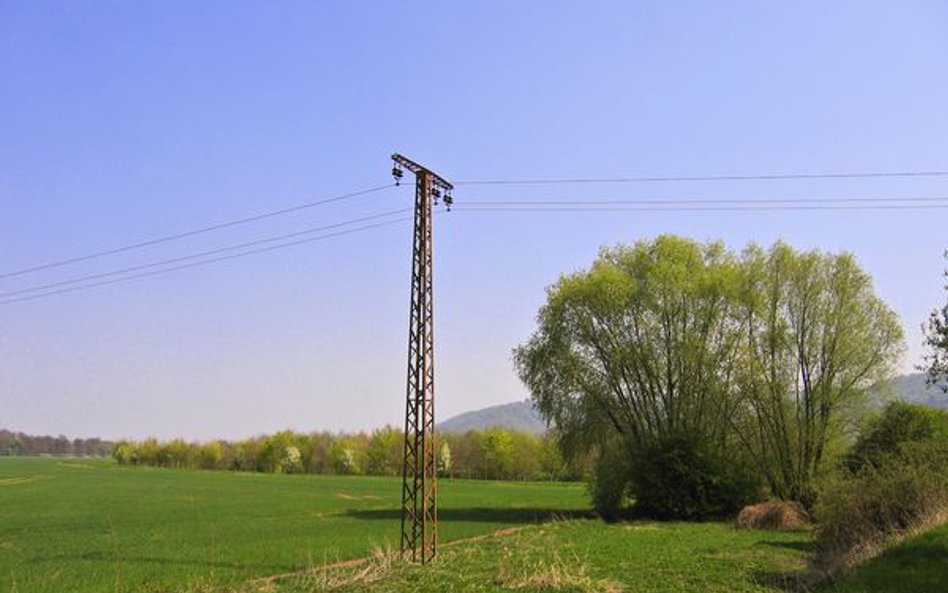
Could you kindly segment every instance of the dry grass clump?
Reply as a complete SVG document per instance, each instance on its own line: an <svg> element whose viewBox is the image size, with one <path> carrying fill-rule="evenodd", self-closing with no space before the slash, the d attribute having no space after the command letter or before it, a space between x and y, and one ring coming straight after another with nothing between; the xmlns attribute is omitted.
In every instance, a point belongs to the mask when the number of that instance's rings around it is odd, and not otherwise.
<svg viewBox="0 0 948 593"><path fill-rule="evenodd" d="M370 557L312 568L293 577L294 585L305 591L323 592L342 590L359 585L367 585L381 581L392 575L398 567L404 565L398 551L390 548L383 549L376 546Z"/></svg>
<svg viewBox="0 0 948 593"><path fill-rule="evenodd" d="M499 564L495 583L505 589L518 590L523 589L549 591L575 591L585 593L620 593L624 590L620 584L604 579L597 579L589 575L585 564L576 554L570 555L565 561L556 551L551 558L540 556L534 558L524 557L523 552L512 553L509 549L505 549Z"/></svg>
<svg viewBox="0 0 948 593"><path fill-rule="evenodd" d="M736 523L739 528L748 529L787 530L796 530L804 528L810 525L810 517L803 507L797 503L781 501L771 501L744 507L737 516Z"/></svg>

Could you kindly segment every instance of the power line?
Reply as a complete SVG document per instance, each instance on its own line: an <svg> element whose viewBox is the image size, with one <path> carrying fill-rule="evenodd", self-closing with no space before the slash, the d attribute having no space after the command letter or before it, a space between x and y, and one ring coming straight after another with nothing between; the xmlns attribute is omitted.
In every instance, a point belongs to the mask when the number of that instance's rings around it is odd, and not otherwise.
<svg viewBox="0 0 948 593"><path fill-rule="evenodd" d="M776 198L713 198L625 199L557 200L464 200L462 208L473 206L542 206L619 205L658 205L663 206L700 204L732 204L737 205L746 204L750 205L767 204L819 204L878 203L905 204L909 205L948 202L948 196L935 196L933 197L902 197L898 198L880 197L804 197Z"/></svg>
<svg viewBox="0 0 948 593"><path fill-rule="evenodd" d="M105 250L94 252L84 255L38 265L10 272L0 274L0 279L9 278L43 270L67 265L163 243L177 240L226 228L232 227L314 207L369 194L396 186L392 183L339 195L281 209L270 211L247 217L228 221L152 239Z"/></svg>
<svg viewBox="0 0 948 593"><path fill-rule="evenodd" d="M597 212L647 211L759 211L782 210L920 210L948 208L948 196L926 196L922 197L800 197L778 198L711 198L625 199L489 200L465 200L455 208L459 211L480 212L532 212L555 211L576 212L582 211Z"/></svg>
<svg viewBox="0 0 948 593"><path fill-rule="evenodd" d="M822 179L862 179L885 178L948 177L948 171L936 170L932 171L824 173L789 173L734 175L680 176L640 176L601 178L561 178L539 179L496 179L456 181L454 185L539 185L584 184L633 183L690 182L752 181Z"/></svg>
<svg viewBox="0 0 948 593"><path fill-rule="evenodd" d="M744 211L749 212L764 211L823 210L933 210L948 209L948 204L842 204L838 205L826 204L809 204L795 205L788 204L784 205L712 206L683 205L679 206L562 206L537 207L519 206L506 207L494 206L458 206L453 209L459 212L679 212L702 211Z"/></svg>
<svg viewBox="0 0 948 593"><path fill-rule="evenodd" d="M75 278L8 292L0 293L0 301L5 298L44 290L123 274L199 258L259 245L275 242L368 221L387 217L408 212L411 208L404 208L387 212L294 232L204 251L168 259L133 266L106 272L87 275Z"/></svg>
<svg viewBox="0 0 948 593"><path fill-rule="evenodd" d="M362 226L355 228L266 247L186 264L121 277L57 290L10 299L0 300L0 305L6 305L18 302L28 301L55 295L83 290L166 273L220 262L308 243L342 236L408 221L412 217L402 217L397 219Z"/></svg>

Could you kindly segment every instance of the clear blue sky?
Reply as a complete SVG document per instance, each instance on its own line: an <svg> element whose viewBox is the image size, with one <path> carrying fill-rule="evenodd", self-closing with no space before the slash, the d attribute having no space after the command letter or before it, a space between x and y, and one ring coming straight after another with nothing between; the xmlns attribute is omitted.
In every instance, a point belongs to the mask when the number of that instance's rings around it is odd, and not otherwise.
<svg viewBox="0 0 948 593"><path fill-rule="evenodd" d="M741 2L23 2L0 0L0 273L388 182L388 154L396 149L453 179L937 170L948 169L948 5L941 1ZM210 266L0 307L0 426L36 433L115 437L238 437L280 429L357 429L402 422L405 377L410 228L403 224ZM599 247L672 232L703 239L723 239L733 247L784 239L798 247L853 251L905 325L908 351L902 368L909 371L922 354L919 324L946 298L941 286L948 210L811 212L559 214L451 213L436 220L438 417L527 397L510 364L510 350L530 334L545 289L561 272L588 266ZM509 199L859 197L947 196L948 178L915 179L653 184L557 187L458 187L455 200ZM0 281L4 292L409 206L410 190L400 189L78 265Z"/></svg>

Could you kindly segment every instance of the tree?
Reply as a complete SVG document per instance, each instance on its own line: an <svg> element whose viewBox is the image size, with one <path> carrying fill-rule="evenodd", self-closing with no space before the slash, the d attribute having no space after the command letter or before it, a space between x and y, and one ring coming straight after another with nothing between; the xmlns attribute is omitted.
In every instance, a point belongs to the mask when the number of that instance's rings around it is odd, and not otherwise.
<svg viewBox="0 0 948 593"><path fill-rule="evenodd" d="M330 458L333 471L338 474L358 474L360 470L356 456L354 444L350 438L344 438L334 442L330 449Z"/></svg>
<svg viewBox="0 0 948 593"><path fill-rule="evenodd" d="M513 440L509 432L502 428L496 427L486 429L480 433L479 445L480 445L482 467L480 469L480 476L489 479L507 479L512 466L514 445Z"/></svg>
<svg viewBox="0 0 948 593"><path fill-rule="evenodd" d="M868 467L878 469L911 444L937 440L948 443L948 411L930 408L899 401L895 401L888 404L879 416L873 418L861 432L845 461L844 465L851 473L856 473Z"/></svg>
<svg viewBox="0 0 948 593"><path fill-rule="evenodd" d="M922 327L925 338L924 342L929 351L925 358L925 365L919 369L927 372L929 385L938 385L944 393L948 393L948 301L944 306L931 312L929 319ZM948 269L942 274L948 279ZM948 260L948 250L944 254ZM944 287L948 292L948 283Z"/></svg>
<svg viewBox="0 0 948 593"><path fill-rule="evenodd" d="M739 257L717 242L703 244L670 235L652 240L603 250L590 269L561 277L548 291L548 298L538 315L538 328L527 343L515 350L515 363L539 410L557 429L560 446L567 458L597 450L599 461L624 471L633 490L652 487L661 476L647 476L642 456L664 443L689 443L681 463L695 463L704 483L720 492L705 491L697 501L679 501L694 516L701 515L700 500L714 500L714 508L725 509L730 471L726 464L754 463L778 497L812 501L812 481L839 432L845 412L860 401L864 388L887 373L901 346L901 329L893 312L873 294L871 281L850 255L800 254L780 243L767 252L751 246ZM603 500L623 500L624 485L609 469L597 468L596 475L609 477ZM684 487L673 496L698 496ZM729 475L710 475L720 469Z"/></svg>
<svg viewBox="0 0 948 593"><path fill-rule="evenodd" d="M112 453L114 459L121 465L133 465L138 463L138 452L136 447L133 443L123 440L115 444Z"/></svg>
<svg viewBox="0 0 948 593"><path fill-rule="evenodd" d="M288 470L298 472L302 465L300 452L297 446L298 437L291 431L285 430L264 438L259 450L256 461L256 470L271 473L282 473ZM295 463L288 459L288 451L291 447L296 449Z"/></svg>
<svg viewBox="0 0 948 593"><path fill-rule="evenodd" d="M739 270L737 260L719 243L701 244L674 236L662 236L651 242L641 241L630 247L622 246L602 250L590 270L563 276L548 292L548 299L538 315L538 329L526 344L515 350L515 361L539 411L557 428L564 454L569 457L597 448L624 447L623 455L630 458L660 440L679 434L693 435L700 440L715 443L714 450L723 451L727 444L728 420L735 407L729 388L738 358L739 332L732 321Z"/></svg>
<svg viewBox="0 0 948 593"><path fill-rule="evenodd" d="M383 428L375 430L369 438L367 452L366 473L372 475L381 475L398 476L402 470L403 441L402 434L399 430L391 426L387 426Z"/></svg>
<svg viewBox="0 0 948 593"><path fill-rule="evenodd" d="M518 480L534 480L541 477L541 449L539 441L535 435L530 432L510 430L509 432L512 447L511 458L507 478Z"/></svg>
<svg viewBox="0 0 948 593"><path fill-rule="evenodd" d="M312 434L304 441L302 450L304 467L308 473L325 474L331 472L331 462L330 453L333 441L332 435L326 432L317 432Z"/></svg>
<svg viewBox="0 0 948 593"><path fill-rule="evenodd" d="M744 414L732 416L734 428L775 496L812 506L816 495L814 482L830 449L838 445L846 425L866 400L866 389L889 375L902 349L902 330L895 313L874 294L871 278L859 268L852 254L827 254L817 251L797 252L784 243L777 243L767 252L753 246L744 251L741 323L745 356L736 384Z"/></svg>
<svg viewBox="0 0 948 593"><path fill-rule="evenodd" d="M212 441L199 446L196 455L199 469L212 470L223 469L224 447L220 441Z"/></svg>
<svg viewBox="0 0 948 593"><path fill-rule="evenodd" d="M452 468L452 463L451 450L447 441L443 441L440 445L437 460L437 470L439 475L450 475Z"/></svg>
<svg viewBox="0 0 948 593"><path fill-rule="evenodd" d="M299 448L293 445L285 446L280 462L282 473L299 473L302 468L302 457Z"/></svg>

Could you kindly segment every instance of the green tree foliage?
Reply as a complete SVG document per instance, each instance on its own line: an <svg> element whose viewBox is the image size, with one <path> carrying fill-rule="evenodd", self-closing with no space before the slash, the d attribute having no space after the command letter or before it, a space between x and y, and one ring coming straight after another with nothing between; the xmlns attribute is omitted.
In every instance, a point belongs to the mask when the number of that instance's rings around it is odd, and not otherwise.
<svg viewBox="0 0 948 593"><path fill-rule="evenodd" d="M437 463L437 470L439 475L450 476L453 466L450 445L446 442L442 442L438 450Z"/></svg>
<svg viewBox="0 0 948 593"><path fill-rule="evenodd" d="M308 473L323 474L330 473L331 469L330 456L330 452L334 438L331 434L324 432L310 434L304 441L301 450L303 457L303 464L305 469Z"/></svg>
<svg viewBox="0 0 948 593"><path fill-rule="evenodd" d="M925 360L925 366L920 369L927 372L929 384L939 386L943 392L948 393L948 301L942 308L933 310L927 322L922 328L925 336L925 344L928 350ZM948 269L943 274L948 279ZM948 259L948 250L944 256ZM944 287L948 292L948 283Z"/></svg>
<svg viewBox="0 0 948 593"><path fill-rule="evenodd" d="M280 461L281 471L284 473L299 473L302 469L302 458L300 450L295 445L289 445L283 450L283 454Z"/></svg>
<svg viewBox="0 0 948 593"><path fill-rule="evenodd" d="M480 434L480 447L481 459L480 476L489 479L507 479L511 476L514 457L514 442L509 431L501 428L488 428Z"/></svg>
<svg viewBox="0 0 948 593"><path fill-rule="evenodd" d="M224 448L221 442L215 441L198 446L196 453L197 463L200 469L210 470L225 469Z"/></svg>
<svg viewBox="0 0 948 593"><path fill-rule="evenodd" d="M889 403L880 415L872 419L859 436L843 463L853 474L868 468L880 468L892 457L898 455L903 448L912 443L920 443L936 440L948 443L948 412L902 402Z"/></svg>
<svg viewBox="0 0 948 593"><path fill-rule="evenodd" d="M758 482L745 466L723 456L706 441L689 434L666 435L638 452L631 466L631 484L635 497L635 511L646 516L662 519L700 520L733 516L745 505L755 501L758 496Z"/></svg>
<svg viewBox="0 0 948 593"><path fill-rule="evenodd" d="M612 438L612 442L606 442L598 453L590 485L590 490L594 507L602 518L609 521L617 519L627 510L633 499L631 480L635 455L630 449L629 444L617 435Z"/></svg>
<svg viewBox="0 0 948 593"><path fill-rule="evenodd" d="M353 437L344 437L335 441L330 449L331 466L334 473L341 474L359 474L363 472L364 467L362 451L360 446L360 439Z"/></svg>
<svg viewBox="0 0 948 593"><path fill-rule="evenodd" d="M557 429L567 458L593 450L601 451L594 497L601 512L614 513L610 505L622 502L635 470L629 461L678 434L690 434L700 441L728 448L728 419L737 412L730 384L740 358L739 335L734 325L740 276L739 262L718 243L704 244L666 235L651 242L638 242L633 246L604 249L590 270L562 277L548 292L548 300L538 315L539 327L528 343L514 351L518 368L538 408Z"/></svg>
<svg viewBox="0 0 948 593"><path fill-rule="evenodd" d="M738 355L734 329L727 323L733 305L738 269L733 257L717 242L705 246L677 237L663 236L652 242L640 242L631 247L604 249L590 270L562 277L548 292L548 301L539 312L537 330L528 343L514 351L520 375L531 391L537 407L557 428L568 455L608 441L616 433L634 449L645 446L659 436L687 432L720 439L733 406L727 387Z"/></svg>
<svg viewBox="0 0 948 593"><path fill-rule="evenodd" d="M139 453L137 447L132 443L124 440L116 443L113 449L112 454L113 458L120 464L125 465L137 465L139 460Z"/></svg>
<svg viewBox="0 0 948 593"><path fill-rule="evenodd" d="M815 481L830 448L838 447L846 425L865 401L866 389L889 375L902 347L902 329L894 312L874 294L870 277L858 267L852 255L797 251L779 242L767 252L753 246L744 252L740 323L745 355L735 381L745 415L732 416L734 427L775 496L812 505L816 494Z"/></svg>
<svg viewBox="0 0 948 593"><path fill-rule="evenodd" d="M256 464L258 471L278 473L299 471L302 467L302 457L299 450L297 435L290 431L282 431L263 439L256 457ZM290 461L288 454L290 448L296 449L296 453L293 457L298 458L295 463Z"/></svg>
<svg viewBox="0 0 948 593"><path fill-rule="evenodd" d="M286 431L236 442L216 441L205 443L187 443L179 440L162 443L152 438L141 442L123 441L116 444L112 453L117 462L124 465L142 465L194 469L289 473L382 475L402 475L402 432L392 427L384 427L371 433L337 434L318 432L309 435ZM439 474L462 478L526 480L575 480L583 477L585 459L579 463L566 463L559 454L553 438L498 428L439 436L437 460Z"/></svg>
<svg viewBox="0 0 948 593"><path fill-rule="evenodd" d="M540 412L557 428L561 447L567 458L597 450L601 463L613 463L613 448L640 464L649 450L687 434L695 449L681 452L678 461L696 464L694 472L722 471L701 479L726 482L732 478L722 460L738 463L750 458L777 497L813 502L813 477L838 439L845 416L863 397L864 389L888 372L900 349L902 332L895 316L872 292L871 281L848 254L799 253L780 243L767 252L752 246L738 257L719 243L702 244L675 236L661 236L653 241L603 250L591 269L564 276L548 290L548 300L538 314L538 328L528 342L514 351L518 369ZM610 493L602 499L620 500L622 491L611 477ZM633 485L635 498L647 497L642 480ZM636 477L635 463L628 463L627 480Z"/></svg>
<svg viewBox="0 0 948 593"><path fill-rule="evenodd" d="M403 433L390 425L380 429L375 430L369 438L367 450L367 459L366 472L371 475L385 475L396 476L401 474L403 454Z"/></svg>

